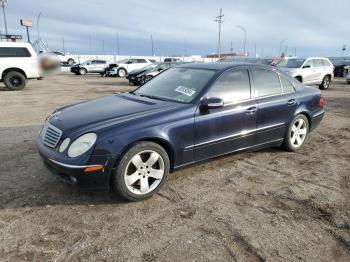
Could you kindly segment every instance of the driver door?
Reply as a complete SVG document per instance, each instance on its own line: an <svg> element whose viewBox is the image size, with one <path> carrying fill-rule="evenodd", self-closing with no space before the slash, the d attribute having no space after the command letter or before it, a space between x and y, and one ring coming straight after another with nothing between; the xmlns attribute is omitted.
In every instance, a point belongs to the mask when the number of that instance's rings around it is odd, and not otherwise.
<svg viewBox="0 0 350 262"><path fill-rule="evenodd" d="M216 109L209 109L204 111L199 107L195 114L195 160L198 161L250 147L254 145L255 141L256 117L258 107L257 102L253 99L251 87L251 79L248 67L243 67L230 70L223 73L208 92L207 97L221 98L224 102L224 106Z"/></svg>

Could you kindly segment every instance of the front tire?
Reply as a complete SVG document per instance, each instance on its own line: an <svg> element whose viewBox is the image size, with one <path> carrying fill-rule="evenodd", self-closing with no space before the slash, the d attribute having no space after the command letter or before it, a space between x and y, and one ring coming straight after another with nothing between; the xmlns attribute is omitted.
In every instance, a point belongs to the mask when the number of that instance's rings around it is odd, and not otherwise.
<svg viewBox="0 0 350 262"><path fill-rule="evenodd" d="M87 74L87 70L85 68L81 68L80 70L79 68L79 74L82 75L86 75Z"/></svg>
<svg viewBox="0 0 350 262"><path fill-rule="evenodd" d="M152 142L141 142L136 144L124 153L116 169L113 174L112 187L115 192L125 199L131 201L138 201L150 197L159 191L165 182L170 169L170 163L168 155L164 148L157 144Z"/></svg>
<svg viewBox="0 0 350 262"><path fill-rule="evenodd" d="M27 81L26 77L21 73L16 71L12 71L7 73L6 73L3 80L5 85L9 90L14 91L23 90L21 89L25 88Z"/></svg>
<svg viewBox="0 0 350 262"><path fill-rule="evenodd" d="M284 148L288 151L294 152L300 149L304 143L309 132L309 122L305 115L301 114L296 116L290 124L287 131L284 141Z"/></svg>
<svg viewBox="0 0 350 262"><path fill-rule="evenodd" d="M325 90L327 90L329 88L331 79L330 76L325 76L323 79L323 80L320 86L319 85L320 89Z"/></svg>
<svg viewBox="0 0 350 262"><path fill-rule="evenodd" d="M127 75L127 71L124 69L122 68L118 70L117 73L119 77L125 77Z"/></svg>

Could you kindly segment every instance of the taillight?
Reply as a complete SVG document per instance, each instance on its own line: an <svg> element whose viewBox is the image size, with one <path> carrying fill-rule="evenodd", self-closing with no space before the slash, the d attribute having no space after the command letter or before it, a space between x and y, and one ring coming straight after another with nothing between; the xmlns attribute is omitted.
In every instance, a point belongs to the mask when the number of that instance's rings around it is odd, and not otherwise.
<svg viewBox="0 0 350 262"><path fill-rule="evenodd" d="M319 103L320 108L323 108L325 104L325 103L324 97L321 93Z"/></svg>

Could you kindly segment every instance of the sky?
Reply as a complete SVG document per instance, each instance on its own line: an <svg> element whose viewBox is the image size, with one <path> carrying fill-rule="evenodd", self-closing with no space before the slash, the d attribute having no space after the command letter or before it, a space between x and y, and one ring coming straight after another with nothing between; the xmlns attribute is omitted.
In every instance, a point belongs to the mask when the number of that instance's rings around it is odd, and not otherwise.
<svg viewBox="0 0 350 262"><path fill-rule="evenodd" d="M65 45L65 51L74 54L117 54L117 33L119 40L119 55L151 55L152 51L150 35L153 37L155 55L177 55L188 54L203 55L216 53L218 49L218 24L214 21L221 7L224 15L224 21L222 25L222 52L229 52L231 48L235 52L242 52L244 44L244 33L237 25L244 27L247 31L247 50L250 56L254 56L256 45L256 51L259 56L278 56L282 41L282 50L287 50L287 55L308 56L337 56L342 55L342 46L347 44L348 48L344 53L350 56L350 45L349 0L209 0L58 0L8 0L6 7L7 24L9 33L26 35L25 28L20 26L19 19L26 18L33 20L33 26L30 30L31 41L37 39L38 35L47 42L50 50L55 51L63 51L63 38ZM5 29L2 14L0 13L0 27L2 33ZM37 29L37 17L40 12L39 25Z"/></svg>

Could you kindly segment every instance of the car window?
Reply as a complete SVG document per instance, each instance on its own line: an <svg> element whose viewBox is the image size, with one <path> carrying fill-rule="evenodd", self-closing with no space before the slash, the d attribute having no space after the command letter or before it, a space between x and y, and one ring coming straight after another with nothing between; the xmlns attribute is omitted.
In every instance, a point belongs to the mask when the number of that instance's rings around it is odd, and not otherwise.
<svg viewBox="0 0 350 262"><path fill-rule="evenodd" d="M306 61L304 65L303 66L303 67L308 66L312 67L311 68L315 65L313 65L313 60L309 60L307 61Z"/></svg>
<svg viewBox="0 0 350 262"><path fill-rule="evenodd" d="M288 79L282 75L280 75L280 77L283 93L288 93L293 92L295 91L294 86L290 83Z"/></svg>
<svg viewBox="0 0 350 262"><path fill-rule="evenodd" d="M31 57L31 55L27 48L23 47L0 47L0 57Z"/></svg>
<svg viewBox="0 0 350 262"><path fill-rule="evenodd" d="M255 92L255 96L258 97L281 94L282 93L281 84L279 78L279 76L275 72L267 70L255 70L254 73Z"/></svg>
<svg viewBox="0 0 350 262"><path fill-rule="evenodd" d="M251 98L251 93L250 84L249 73L247 69L240 69L242 70L237 70L226 72L216 81L214 85L211 89L208 94L209 97L215 97L223 99L224 103L230 103L245 100Z"/></svg>
<svg viewBox="0 0 350 262"><path fill-rule="evenodd" d="M314 59L313 62L315 67L322 67L323 65L322 59Z"/></svg>
<svg viewBox="0 0 350 262"><path fill-rule="evenodd" d="M321 61L323 61L323 65L326 66L331 66L331 64L328 60L324 59Z"/></svg>
<svg viewBox="0 0 350 262"><path fill-rule="evenodd" d="M96 60L96 64L106 64L106 61L100 60Z"/></svg>
<svg viewBox="0 0 350 262"><path fill-rule="evenodd" d="M63 56L63 53L59 52L55 51L57 52L53 52L57 55L59 55Z"/></svg>
<svg viewBox="0 0 350 262"><path fill-rule="evenodd" d="M146 60L144 59L137 59L137 63L146 63Z"/></svg>

